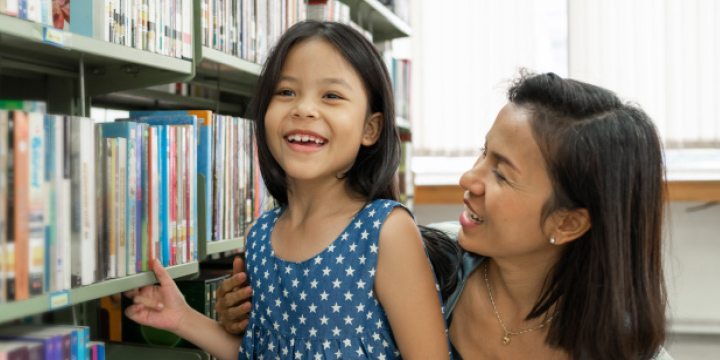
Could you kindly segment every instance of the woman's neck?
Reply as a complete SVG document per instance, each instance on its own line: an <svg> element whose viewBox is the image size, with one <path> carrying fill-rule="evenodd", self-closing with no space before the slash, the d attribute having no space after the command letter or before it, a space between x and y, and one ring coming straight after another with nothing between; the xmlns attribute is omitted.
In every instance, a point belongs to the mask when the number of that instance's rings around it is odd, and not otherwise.
<svg viewBox="0 0 720 360"><path fill-rule="evenodd" d="M556 261L556 256L550 255L548 256L538 256L531 258L524 258L520 261L513 259L491 259L486 263L487 269L487 278L495 304L505 324L520 324L531 311L549 282L549 273ZM485 271L484 266L481 271Z"/></svg>

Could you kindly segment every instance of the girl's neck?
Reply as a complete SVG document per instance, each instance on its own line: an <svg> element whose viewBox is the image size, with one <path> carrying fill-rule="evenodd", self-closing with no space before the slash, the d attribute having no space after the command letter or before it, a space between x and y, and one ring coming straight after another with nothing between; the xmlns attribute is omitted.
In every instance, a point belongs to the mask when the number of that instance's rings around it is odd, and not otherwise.
<svg viewBox="0 0 720 360"><path fill-rule="evenodd" d="M286 219L292 227L300 226L305 223L310 219L331 215L346 214L351 216L361 210L366 201L360 196L349 189L346 180L340 180L334 179L324 183L311 183L296 181L289 183L288 200L288 206L285 212Z"/></svg>

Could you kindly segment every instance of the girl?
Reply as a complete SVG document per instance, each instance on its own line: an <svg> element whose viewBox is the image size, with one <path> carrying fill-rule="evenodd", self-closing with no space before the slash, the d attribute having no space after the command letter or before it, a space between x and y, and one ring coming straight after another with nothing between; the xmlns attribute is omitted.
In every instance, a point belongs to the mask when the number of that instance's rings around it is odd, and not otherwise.
<svg viewBox="0 0 720 360"><path fill-rule="evenodd" d="M411 214L395 200L394 174L399 162L399 141L395 128L391 82L382 59L372 44L348 26L335 23L304 22L296 25L285 33L269 57L257 86L251 109L256 128L260 167L266 187L281 207L263 214L248 231L246 251L248 284L254 289L250 319L241 343L218 324L189 309L173 282L160 266L155 266L160 285L127 292L136 304L126 310L127 317L140 323L172 331L222 359L236 358L239 344L239 359L326 359L396 359L440 359L450 357L440 301L430 265Z"/></svg>

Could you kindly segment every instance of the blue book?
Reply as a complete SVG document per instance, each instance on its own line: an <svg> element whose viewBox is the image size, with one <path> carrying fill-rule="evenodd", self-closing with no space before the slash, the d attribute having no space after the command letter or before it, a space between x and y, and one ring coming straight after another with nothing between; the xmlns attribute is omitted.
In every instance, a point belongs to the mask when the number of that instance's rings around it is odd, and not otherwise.
<svg viewBox="0 0 720 360"><path fill-rule="evenodd" d="M107 37L104 27L106 14L104 13L105 9L104 1L100 0L74 0L70 2L70 9L69 30L74 33L89 37L109 41L113 41Z"/></svg>
<svg viewBox="0 0 720 360"><path fill-rule="evenodd" d="M87 352L85 351L87 343L90 341L90 328L87 326L59 325L51 325L54 327L68 329L72 331L72 349L73 359L82 360L89 360L87 357Z"/></svg>
<svg viewBox="0 0 720 360"><path fill-rule="evenodd" d="M212 143L211 131L212 127L212 114L208 111L131 111L129 120L150 124L148 125L192 125L194 130L196 150L194 151L196 155L196 162L192 165L196 170L197 174L204 176L205 180L205 199L211 199L212 190L211 183L208 179L211 179L212 153L211 155ZM191 207L193 221L188 229L193 247L192 259L197 259L198 221L197 211L200 205ZM193 204L198 204L197 200L198 196L197 184L197 180L193 181L191 194ZM209 223L211 215L211 202L207 200L203 205L206 216L205 219ZM208 242L210 238L210 226L206 225L204 234L199 235L204 237Z"/></svg>
<svg viewBox="0 0 720 360"><path fill-rule="evenodd" d="M142 125L135 122L117 122L113 123L100 123L96 125L99 127L100 136L104 138L125 138L127 143L127 171L125 175L127 179L126 210L127 262L128 275L139 272L137 264L141 253L137 251L142 243L142 215L143 209L141 205L142 197L142 174L141 169L143 152L142 143Z"/></svg>
<svg viewBox="0 0 720 360"><path fill-rule="evenodd" d="M44 348L43 359L56 360L62 360L62 337L60 336L48 334L37 334L27 331L18 329L14 326L10 326L0 330L0 339L7 340L17 340L42 343Z"/></svg>
<svg viewBox="0 0 720 360"><path fill-rule="evenodd" d="M100 360L105 360L105 344L102 342L97 341L93 341L88 343L88 347L89 359Z"/></svg>

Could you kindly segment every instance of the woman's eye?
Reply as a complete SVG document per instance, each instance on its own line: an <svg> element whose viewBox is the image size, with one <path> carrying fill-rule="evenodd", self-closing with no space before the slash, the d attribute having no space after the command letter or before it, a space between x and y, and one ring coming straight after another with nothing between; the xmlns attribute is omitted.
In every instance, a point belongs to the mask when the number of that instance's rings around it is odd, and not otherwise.
<svg viewBox="0 0 720 360"><path fill-rule="evenodd" d="M483 158L487 156L487 151L485 147L484 147L480 149L481 151L481 157L483 157Z"/></svg>
<svg viewBox="0 0 720 360"><path fill-rule="evenodd" d="M507 179L497 170L499 169L493 169L492 171L496 178L500 181L507 181Z"/></svg>
<svg viewBox="0 0 720 360"><path fill-rule="evenodd" d="M284 89L277 92L277 95L284 96L294 96L294 92L291 90Z"/></svg>

